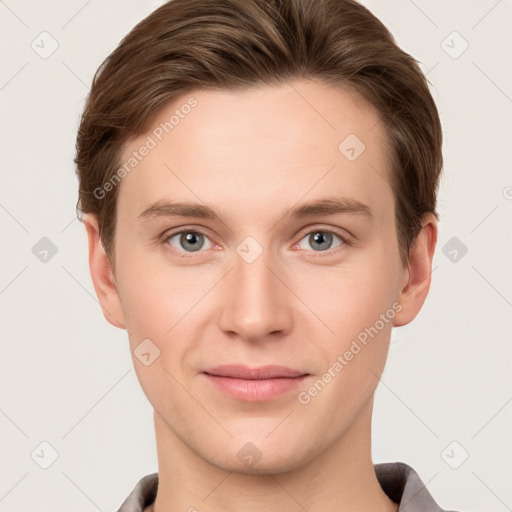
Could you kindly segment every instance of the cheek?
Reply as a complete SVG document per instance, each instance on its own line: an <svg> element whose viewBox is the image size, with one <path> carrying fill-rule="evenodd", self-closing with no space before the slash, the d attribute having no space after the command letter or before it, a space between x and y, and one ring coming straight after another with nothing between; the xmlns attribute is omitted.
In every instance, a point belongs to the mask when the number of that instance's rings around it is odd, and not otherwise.
<svg viewBox="0 0 512 512"><path fill-rule="evenodd" d="M386 361L392 324L396 312L393 284L396 278L392 261L371 257L367 261L362 257L349 264L324 270L325 272L312 271L307 281L316 283L314 287L306 287L303 280L298 292L308 305L329 329L322 326L314 332L323 364L318 390L328 381L325 392L321 392L323 399L317 400L317 408L325 400L333 400L339 403L342 411L355 413L355 409L365 402L373 393ZM319 332L323 334L319 339Z"/></svg>
<svg viewBox="0 0 512 512"><path fill-rule="evenodd" d="M368 274L357 279L352 277L342 282L346 285L343 291L330 290L330 297L336 297L335 303L330 305L330 326L335 333L326 336L320 347L323 354L323 369L312 389L306 391L302 398L306 401L311 400L312 405L311 412L328 423L344 427L350 418L354 418L360 409L370 399L376 388L387 358L392 321L396 313L388 289L384 286L378 287Z"/></svg>
<svg viewBox="0 0 512 512"><path fill-rule="evenodd" d="M149 265L142 259L126 258L119 267L119 290L125 316L132 355L139 379L145 392L152 392L156 393L172 385L173 380L171 376L189 371L193 373L198 362L190 357L200 349L202 337L201 329L213 309L212 302L215 293L210 293L219 277L210 269L199 270L192 266L188 267L172 268L156 263ZM147 368L137 360L138 348L141 343L148 338L154 345L159 357Z"/></svg>
<svg viewBox="0 0 512 512"><path fill-rule="evenodd" d="M192 267L174 267L157 260L152 261L142 253L137 257L136 253L128 257L122 258L119 263L119 292L128 327L129 332L140 336L162 338L168 334L169 330L187 314L212 285L214 276L208 277L208 273L202 273Z"/></svg>
<svg viewBox="0 0 512 512"><path fill-rule="evenodd" d="M144 394L158 411L174 405L168 403L168 395L181 396L180 386L174 378L180 379L178 372L185 353L186 341L186 332L183 328L190 306L190 299L184 295L193 294L190 289L177 280L164 275L161 269L154 266L142 265L132 259L125 258L120 268L119 279L119 292L125 315L130 347L134 368Z"/></svg>
<svg viewBox="0 0 512 512"><path fill-rule="evenodd" d="M341 341L346 341L355 337L364 329L371 326L378 320L379 316L391 308L395 299L394 293L396 276L389 263L380 265L378 260L372 260L365 264L362 257L359 261L355 261L335 267L326 268L304 267L298 270L297 274L301 279L293 278L291 287L314 314L322 323L322 332L330 339Z"/></svg>

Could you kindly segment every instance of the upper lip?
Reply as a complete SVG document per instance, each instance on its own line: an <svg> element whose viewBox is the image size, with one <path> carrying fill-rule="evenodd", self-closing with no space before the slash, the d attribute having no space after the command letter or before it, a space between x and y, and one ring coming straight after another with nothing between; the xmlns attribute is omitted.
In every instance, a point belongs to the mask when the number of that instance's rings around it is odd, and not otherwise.
<svg viewBox="0 0 512 512"><path fill-rule="evenodd" d="M252 368L245 365L222 365L207 369L204 373L211 375L229 377L235 378L255 380L277 378L291 378L306 375L306 373L301 371L282 366L274 365L270 365Z"/></svg>

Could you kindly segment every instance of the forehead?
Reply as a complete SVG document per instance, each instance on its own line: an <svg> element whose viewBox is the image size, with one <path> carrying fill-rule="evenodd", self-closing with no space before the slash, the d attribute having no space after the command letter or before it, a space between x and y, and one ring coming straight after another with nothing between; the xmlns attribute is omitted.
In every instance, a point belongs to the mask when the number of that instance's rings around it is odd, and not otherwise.
<svg viewBox="0 0 512 512"><path fill-rule="evenodd" d="M331 86L308 80L299 80L281 85L254 87L243 91L197 90L177 97L158 112L146 134L130 141L122 152L121 163L129 171L122 180L118 207L120 212L135 218L149 203L178 196L191 201L202 202L261 215L262 200L269 204L296 203L304 195L314 196L332 192L372 204L377 216L393 202L389 181L387 139L377 110L351 89ZM125 165L131 158L134 168Z"/></svg>

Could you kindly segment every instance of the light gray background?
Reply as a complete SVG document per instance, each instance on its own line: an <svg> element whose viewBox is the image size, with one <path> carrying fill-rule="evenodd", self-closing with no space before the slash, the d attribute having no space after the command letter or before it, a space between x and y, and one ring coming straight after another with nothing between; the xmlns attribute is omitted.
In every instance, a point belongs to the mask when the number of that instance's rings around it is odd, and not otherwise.
<svg viewBox="0 0 512 512"><path fill-rule="evenodd" d="M140 20L162 2L145 0L76 0L44 2L0 0L2 59L0 74L1 128L1 161L0 224L2 233L0 287L1 326L0 441L1 455L0 510L7 512L34 510L115 511L141 477L157 470L152 410L140 388L132 366L126 332L112 327L102 316L89 273L85 228L75 217L77 185L73 162L76 127L94 71L120 40ZM512 457L511 314L512 310L511 241L512 178L511 173L512 120L512 1L367 0L363 1L391 30L402 47L420 61L430 80L443 123L445 170L439 198L440 234L431 291L422 312L410 326L394 329L388 363L376 395L373 448L375 462L402 460L414 466L442 508L487 512L512 510ZM44 263L31 250L42 237L50 238L58 252ZM454 236L469 249L453 263L441 250ZM51 49L52 39L39 35L46 30L60 46L45 60L31 46L33 40L41 52ZM51 462L52 451L44 441L59 453L56 461L45 470L39 465ZM470 47L455 59L465 43Z"/></svg>

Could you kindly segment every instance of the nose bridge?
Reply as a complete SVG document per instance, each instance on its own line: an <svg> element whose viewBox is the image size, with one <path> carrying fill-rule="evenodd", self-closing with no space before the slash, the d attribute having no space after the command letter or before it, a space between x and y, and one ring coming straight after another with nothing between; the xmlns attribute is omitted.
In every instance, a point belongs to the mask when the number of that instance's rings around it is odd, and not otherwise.
<svg viewBox="0 0 512 512"><path fill-rule="evenodd" d="M290 317L287 309L286 291L284 286L276 276L278 272L279 264L269 250L263 250L249 240L247 244L241 243L233 257L233 269L228 280L228 289L226 289L225 306L223 310L221 326L226 331L235 332L245 339L256 340L274 332L288 330Z"/></svg>

